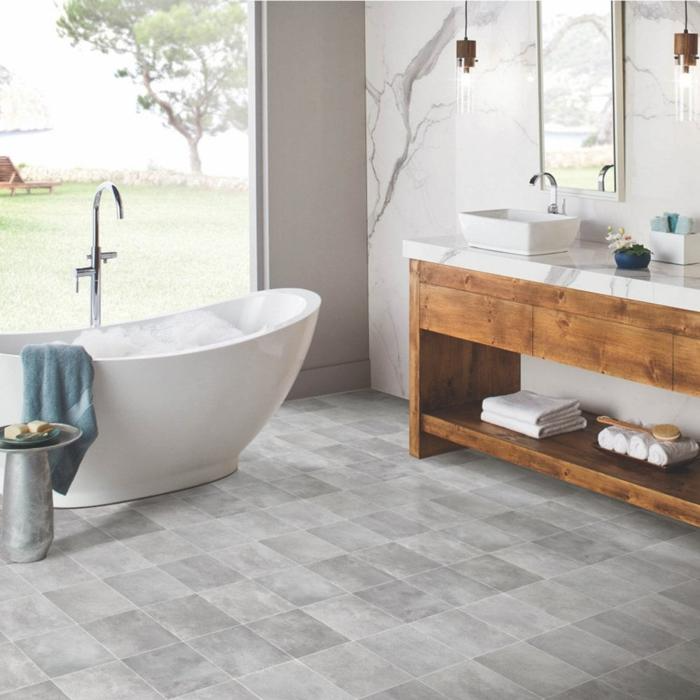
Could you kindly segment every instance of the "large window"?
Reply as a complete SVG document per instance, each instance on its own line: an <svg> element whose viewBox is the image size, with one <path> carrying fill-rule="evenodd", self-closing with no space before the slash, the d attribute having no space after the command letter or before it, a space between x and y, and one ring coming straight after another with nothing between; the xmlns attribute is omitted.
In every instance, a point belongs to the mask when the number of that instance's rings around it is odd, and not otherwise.
<svg viewBox="0 0 700 700"><path fill-rule="evenodd" d="M0 157L9 158L24 182L61 182L52 189L12 190L5 183L13 177L7 161L0 160L0 332L85 327L89 318L88 284L75 294L74 268L85 265L90 250L92 197L97 183L109 178L120 188L124 202L125 219L117 222L114 203L106 192L101 201L101 249L119 253L102 271L102 324L136 319L199 306L247 293L250 287L248 176L247 91L248 20L246 3L227 0L25 0L0 4Z"/></svg>

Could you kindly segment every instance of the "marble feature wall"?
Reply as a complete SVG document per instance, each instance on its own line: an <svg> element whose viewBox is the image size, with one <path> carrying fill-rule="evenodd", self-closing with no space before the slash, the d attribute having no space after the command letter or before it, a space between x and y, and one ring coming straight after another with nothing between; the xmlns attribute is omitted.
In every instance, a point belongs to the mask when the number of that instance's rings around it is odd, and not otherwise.
<svg viewBox="0 0 700 700"><path fill-rule="evenodd" d="M537 76L536 57L536 6L534 2L470 2L470 37L477 40L479 62L475 72L474 113L463 117L455 111L453 43L462 31L463 3L419 2L369 2L366 6L366 39L368 146L370 351L373 387L397 395L407 395L408 264L401 256L401 241L405 238L458 234L457 211L468 209L510 206L545 210L549 194L528 186L529 177L539 170ZM608 225L624 226L642 240L648 240L648 218L669 209L700 218L696 170L700 157L700 125L674 122L672 41L674 32L682 28L683 2L625 2L625 111L626 195L623 203L566 196L567 212L582 217L581 237L600 241ZM574 387L591 408L603 407L633 418L642 401L655 416L700 416L700 401L526 358L523 369L524 385L552 391ZM689 30L700 31L700 4L689 3Z"/></svg>

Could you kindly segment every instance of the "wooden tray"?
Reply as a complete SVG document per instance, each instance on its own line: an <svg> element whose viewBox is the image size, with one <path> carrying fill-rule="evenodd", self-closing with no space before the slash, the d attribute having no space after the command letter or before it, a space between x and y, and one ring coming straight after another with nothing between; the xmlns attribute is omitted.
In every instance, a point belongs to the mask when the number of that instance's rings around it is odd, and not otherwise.
<svg viewBox="0 0 700 700"><path fill-rule="evenodd" d="M613 456L620 459L624 464L633 465L641 465L664 472L673 472L683 470L689 465L693 463L698 459L698 455L689 459L663 466L653 464L650 462L627 455L620 454L614 451L603 448L596 442L593 445L596 450L605 454Z"/></svg>

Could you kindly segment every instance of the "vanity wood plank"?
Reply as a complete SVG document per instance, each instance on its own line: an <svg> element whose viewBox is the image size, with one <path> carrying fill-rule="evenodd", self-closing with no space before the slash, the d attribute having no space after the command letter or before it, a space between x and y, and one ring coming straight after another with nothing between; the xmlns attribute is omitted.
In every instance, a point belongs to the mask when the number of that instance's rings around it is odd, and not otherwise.
<svg viewBox="0 0 700 700"><path fill-rule="evenodd" d="M590 425L584 430L541 440L536 440L480 420L480 402L474 402L463 406L425 414L422 418L422 429L428 433L463 446L482 451L508 461L661 514L700 526L700 462L696 462L679 472L664 472L652 466L628 465L614 455L607 455L594 447L598 429L594 416L586 414Z"/></svg>
<svg viewBox="0 0 700 700"><path fill-rule="evenodd" d="M692 395L700 395L700 340L676 336L674 340L674 367L673 390Z"/></svg>
<svg viewBox="0 0 700 700"><path fill-rule="evenodd" d="M673 389L673 336L641 328L543 308L534 308L533 354L538 357L588 369L599 373L622 377L634 381L667 389Z"/></svg>
<svg viewBox="0 0 700 700"><path fill-rule="evenodd" d="M484 295L458 291L453 289L426 284L420 284L420 329L427 330L519 353L532 354L532 307Z"/></svg>
<svg viewBox="0 0 700 700"><path fill-rule="evenodd" d="M422 283L481 294L515 302L548 308L658 331L700 338L700 313L579 290L488 273L477 272L447 265L419 261L418 271Z"/></svg>

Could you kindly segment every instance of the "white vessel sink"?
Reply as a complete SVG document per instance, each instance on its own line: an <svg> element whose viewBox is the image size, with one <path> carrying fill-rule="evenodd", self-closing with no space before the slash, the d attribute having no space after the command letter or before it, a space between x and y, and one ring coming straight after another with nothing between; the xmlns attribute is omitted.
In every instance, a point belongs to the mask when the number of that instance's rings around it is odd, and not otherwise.
<svg viewBox="0 0 700 700"><path fill-rule="evenodd" d="M460 221L463 235L470 246L480 248L522 255L536 255L565 252L576 238L579 228L579 218L564 215L514 209L496 209L460 213Z"/></svg>

